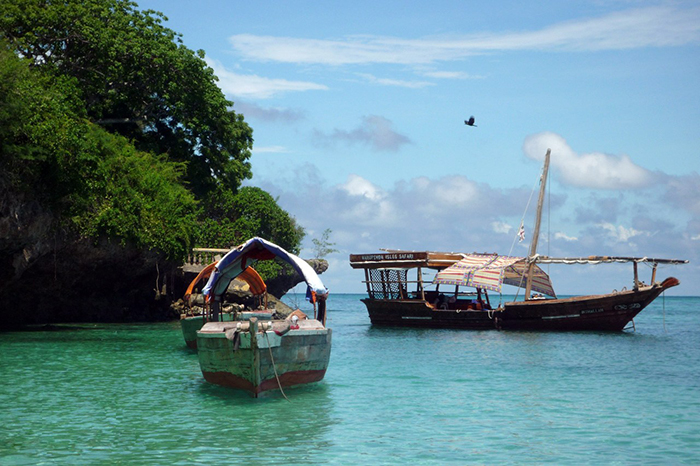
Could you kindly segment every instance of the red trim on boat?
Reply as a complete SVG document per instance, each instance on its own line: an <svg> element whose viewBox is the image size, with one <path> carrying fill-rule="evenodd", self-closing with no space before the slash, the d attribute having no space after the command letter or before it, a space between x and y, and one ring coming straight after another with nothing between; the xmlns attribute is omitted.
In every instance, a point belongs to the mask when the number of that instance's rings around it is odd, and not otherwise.
<svg viewBox="0 0 700 466"><path fill-rule="evenodd" d="M267 391L274 390L279 388L275 377L262 381L260 385L256 387L249 381L243 378L224 371L219 372L203 372L203 376L207 382L214 384L247 391L256 396L260 393ZM295 371L284 373L279 376L282 387L288 387L296 385L306 384L320 381L324 378L326 370L310 370L308 371Z"/></svg>

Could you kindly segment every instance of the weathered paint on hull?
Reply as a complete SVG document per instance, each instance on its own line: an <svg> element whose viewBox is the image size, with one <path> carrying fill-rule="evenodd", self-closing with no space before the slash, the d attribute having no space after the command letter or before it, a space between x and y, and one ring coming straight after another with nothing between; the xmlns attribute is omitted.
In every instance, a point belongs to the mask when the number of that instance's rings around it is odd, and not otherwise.
<svg viewBox="0 0 700 466"><path fill-rule="evenodd" d="M203 316L188 316L190 317L181 318L180 322L182 331L183 337L187 346L191 349L197 349L197 331L200 330L204 323L204 319Z"/></svg>
<svg viewBox="0 0 700 466"><path fill-rule="evenodd" d="M476 311L436 310L420 300L379 300L363 299L373 325L434 328L454 328L480 330L487 329L565 331L587 330L606 331L621 331L630 323L632 319L665 290L680 283L674 278L669 278L662 283L635 291L625 291L608 295L590 296L561 299L505 303L503 310L487 311Z"/></svg>
<svg viewBox="0 0 700 466"><path fill-rule="evenodd" d="M256 341L252 342L249 333L240 333L240 346L235 352L231 332L227 338L225 331L208 332L206 327L198 333L198 354L203 377L210 383L247 391L256 397L264 392L277 389L281 386L288 387L321 381L327 369L330 357L332 330L318 326L321 328L292 330L280 337L271 331L256 334ZM279 386L275 374L275 368L279 377Z"/></svg>
<svg viewBox="0 0 700 466"><path fill-rule="evenodd" d="M180 320L183 337L187 346L191 349L197 350L197 332L201 329L204 324L204 317L200 315L201 316L191 316L185 317ZM240 320L246 320L253 316L260 318L266 317L269 319L272 315L272 311L250 311L248 312L238 313ZM236 315L228 312L220 313L220 321L225 322L229 322L233 321Z"/></svg>
<svg viewBox="0 0 700 466"><path fill-rule="evenodd" d="M609 295L578 297L563 299L506 303L503 311L499 316L499 324L502 329L535 330L573 331L579 330L621 331L646 307L668 287L658 286L648 287L635 291L625 291Z"/></svg>
<svg viewBox="0 0 700 466"><path fill-rule="evenodd" d="M252 382L240 376L227 372L203 372L204 379L210 383L227 387L246 391L252 394L256 397L266 391L275 390L279 388L278 384L276 379L269 379L261 382L259 386L255 387ZM280 375L280 383L283 388L299 385L313 383L321 381L325 375L326 370L317 370L315 371L300 371L290 372Z"/></svg>

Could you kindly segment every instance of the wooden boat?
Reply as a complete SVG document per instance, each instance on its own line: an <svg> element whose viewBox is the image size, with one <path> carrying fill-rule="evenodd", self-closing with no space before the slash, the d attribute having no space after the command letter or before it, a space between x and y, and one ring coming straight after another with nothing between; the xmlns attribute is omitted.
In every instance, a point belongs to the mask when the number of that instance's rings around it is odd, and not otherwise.
<svg viewBox="0 0 700 466"><path fill-rule="evenodd" d="M198 285L205 280L209 278L211 274L215 269L217 262L213 262L202 269L189 285L183 298L186 311L180 315L180 321L181 329L186 345L192 349L197 349L197 331L201 329L205 322L205 303L201 303L201 307L194 306L191 301L193 293ZM250 291L253 296L261 298L266 296L266 285L256 270L252 267L247 267L236 279L247 283ZM241 314L237 309L227 309L223 308L218 317L219 321L226 322L235 321L248 316L253 316L264 319L264 315L253 315L250 313Z"/></svg>
<svg viewBox="0 0 700 466"><path fill-rule="evenodd" d="M641 257L622 257L594 256L583 258L556 258L544 257L536 254L550 154L547 150L540 189L533 239L528 258L475 253L469 254L390 250L377 254L354 254L350 256L350 265L357 269L364 269L368 298L363 299L373 325L479 329L546 330L562 331L579 330L619 331L626 328L633 318L665 290L679 284L676 278L671 277L656 283L657 264L681 264L689 261ZM632 289L597 295L557 298L548 276L537 264L591 264L632 262L634 273ZM503 283L526 289L523 301L514 301L492 306L488 294L488 290L500 292ZM652 264L651 285L639 281L637 266L641 263ZM425 269L436 272L434 278L427 283L422 280ZM440 292L440 285L454 285L454 292ZM476 292L464 292L464 287L474 287ZM436 290L427 290L433 284ZM408 273L415 272L414 279Z"/></svg>
<svg viewBox="0 0 700 466"><path fill-rule="evenodd" d="M210 314L207 321L197 333L198 358L204 378L211 383L247 391L255 397L269 391L288 387L320 381L325 375L330 357L332 330L326 327L326 302L328 291L310 265L301 259L278 246L261 238L255 237L227 253L217 264L202 292L208 298ZM314 318L308 317L298 309L285 319L274 319L272 310L265 309L249 315L242 312L238 321L224 322L219 321L221 297L230 282L258 260L270 260L277 258L290 264L303 278L307 285L306 298L314 304ZM260 312L270 313L261 317Z"/></svg>

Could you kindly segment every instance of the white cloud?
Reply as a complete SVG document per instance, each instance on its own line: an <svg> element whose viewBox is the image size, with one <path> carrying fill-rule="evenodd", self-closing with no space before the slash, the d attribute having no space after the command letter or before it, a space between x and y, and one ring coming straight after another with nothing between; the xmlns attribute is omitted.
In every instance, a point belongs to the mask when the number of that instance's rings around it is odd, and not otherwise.
<svg viewBox="0 0 700 466"><path fill-rule="evenodd" d="M283 146L268 146L264 147L254 147L253 152L254 153L289 153L290 151L286 148Z"/></svg>
<svg viewBox="0 0 700 466"><path fill-rule="evenodd" d="M229 40L234 49L247 60L336 65L378 63L419 65L442 61L459 60L472 55L498 51L521 50L566 50L581 51L630 49L635 48L676 46L700 42L700 8L696 7L684 9L667 6L655 6L615 12L601 17L575 20L552 25L536 31L512 32L499 34L487 33L462 37L433 37L417 39L405 39L365 35L333 40L323 40L241 34L231 36Z"/></svg>
<svg viewBox="0 0 700 466"><path fill-rule="evenodd" d="M251 118L266 121L280 121L288 123L295 122L304 119L304 115L301 111L284 108L267 107L263 107L254 103L237 101L234 106L234 110L238 113L243 114L247 121L251 119Z"/></svg>
<svg viewBox="0 0 700 466"><path fill-rule="evenodd" d="M297 81L290 81L283 79L275 79L263 77L255 75L247 75L235 73L228 70L220 63L210 59L206 59L207 64L213 69L215 74L219 79L218 85L225 94L238 97L258 99L269 98L279 93L293 91L324 90L328 90L327 86L311 82Z"/></svg>
<svg viewBox="0 0 700 466"><path fill-rule="evenodd" d="M341 252L336 255L337 265L321 278L336 290L362 290L362 275L347 265L347 255L351 253L376 252L381 248L470 252L497 252L503 254L526 255L528 242L532 233L526 218L527 242L517 243L515 233L519 225L527 189L494 188L485 183L477 183L463 176L436 178L420 177L400 182L389 188L381 187L359 174L350 175L344 183L328 186L323 181L324 171L307 163L267 182L254 179L254 183L272 194L283 208L292 214L307 231L324 231L327 227L333 230L332 238ZM628 255L651 254L661 257L682 257L696 264L699 249L693 246L700 240L697 224L689 224L687 235L676 232L679 223L663 222L666 214L673 216L679 206L656 197L651 207L646 197L644 206L656 212L654 221L645 223L633 218L608 223L586 218L584 223L566 224L575 218L564 219L568 207L562 205L553 215L557 220L550 251L542 242L541 249L554 257L575 257L593 254ZM582 292L580 280L561 270L557 272L557 285L567 281L569 285L559 289L559 293ZM631 194L621 200L625 212L634 210ZM568 230L582 232L574 237L562 232ZM467 197L467 202L453 202L456 197ZM310 248L313 235L306 239Z"/></svg>
<svg viewBox="0 0 700 466"><path fill-rule="evenodd" d="M693 215L700 217L700 175L694 171L693 173L683 176L667 177L666 182L666 186L667 190L663 198L668 202L683 208Z"/></svg>
<svg viewBox="0 0 700 466"><path fill-rule="evenodd" d="M372 83L389 86L402 87L415 89L422 88L435 85L433 83L424 81L413 81L399 80L384 78L378 78L370 74L364 73L358 73L358 77L359 76L363 78Z"/></svg>
<svg viewBox="0 0 700 466"><path fill-rule="evenodd" d="M364 197L371 200L377 201L386 198L386 194L382 189L363 178L354 174L349 175L346 183L338 187L352 196L357 196Z"/></svg>
<svg viewBox="0 0 700 466"><path fill-rule="evenodd" d="M608 232L609 237L611 237L614 241L624 243L635 237L640 235L649 236L648 233L636 230L633 228L626 228L621 225L616 226L612 224L608 223L602 223L598 225L604 230Z"/></svg>
<svg viewBox="0 0 700 466"><path fill-rule="evenodd" d="M351 131L336 129L329 135L320 131L316 131L315 136L320 143L332 143L337 141L341 141L347 143L360 143L369 144L374 150L396 152L401 146L412 143L409 138L395 131L391 121L383 117L375 115L371 115L363 118L361 125Z"/></svg>
<svg viewBox="0 0 700 466"><path fill-rule="evenodd" d="M494 232L502 234L508 234L513 230L512 226L506 223L498 221L496 221L491 223L491 226Z"/></svg>
<svg viewBox="0 0 700 466"><path fill-rule="evenodd" d="M561 175L561 181L566 184L584 188L617 190L624 189L645 188L654 181L649 171L633 163L629 156L625 155L617 156L597 152L585 154L577 154L567 143L565 139L558 135L550 132L543 132L527 137L523 145L523 150L526 156L534 160L543 161L547 148L552 149L551 164Z"/></svg>
<svg viewBox="0 0 700 466"><path fill-rule="evenodd" d="M468 73L456 71L426 71L421 73L422 75L438 79L482 79L485 77L478 75L472 75Z"/></svg>
<svg viewBox="0 0 700 466"><path fill-rule="evenodd" d="M577 237L569 236L562 232L557 232L553 235L555 239L560 239L569 242L577 241L578 239Z"/></svg>

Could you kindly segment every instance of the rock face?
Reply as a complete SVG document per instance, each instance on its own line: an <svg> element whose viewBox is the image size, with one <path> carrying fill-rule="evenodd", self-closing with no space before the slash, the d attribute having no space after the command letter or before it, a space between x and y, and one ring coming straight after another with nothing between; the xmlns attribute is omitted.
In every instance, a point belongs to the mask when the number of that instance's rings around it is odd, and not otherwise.
<svg viewBox="0 0 700 466"><path fill-rule="evenodd" d="M302 277L291 269L290 266L288 273L282 274L272 279L267 280L266 283L269 293L280 298L286 294L289 290L293 288L298 284L303 282ZM328 269L328 262L324 259L311 259L306 261L313 268L316 273L320 275Z"/></svg>
<svg viewBox="0 0 700 466"><path fill-rule="evenodd" d="M117 322L166 320L174 317L169 307L168 285L176 269L176 264L161 263L155 255L106 242L95 245L89 242L73 242L38 258L19 277L6 284L0 293L0 298L5 303L0 314L0 327L12 327L21 325L66 322Z"/></svg>
<svg viewBox="0 0 700 466"><path fill-rule="evenodd" d="M158 321L177 319L180 315L170 304L181 298L192 277L186 277L179 268L180 264L168 262L152 252L141 250L107 240L83 240L67 232L58 225L51 212L46 210L37 202L26 200L21 194L8 192L0 175L0 303L0 329L15 328L23 325L68 322L113 322ZM268 293L280 297L302 280L293 272L268 281ZM328 268L327 261L309 261L319 274Z"/></svg>
<svg viewBox="0 0 700 466"><path fill-rule="evenodd" d="M191 277L184 277L177 263L168 263L154 254L110 242L72 241L63 238L54 244L25 248L1 255L4 279L0 291L0 298L4 304L0 308L0 328L14 328L24 325L54 323L165 321L179 318L180 311L170 305L182 297ZM280 297L303 280L295 274L281 275L267 282L271 301L276 301L274 296ZM231 288L228 300L246 302L253 300L249 293ZM318 274L327 269L327 261L311 261ZM280 303L274 306L283 310L284 305Z"/></svg>

